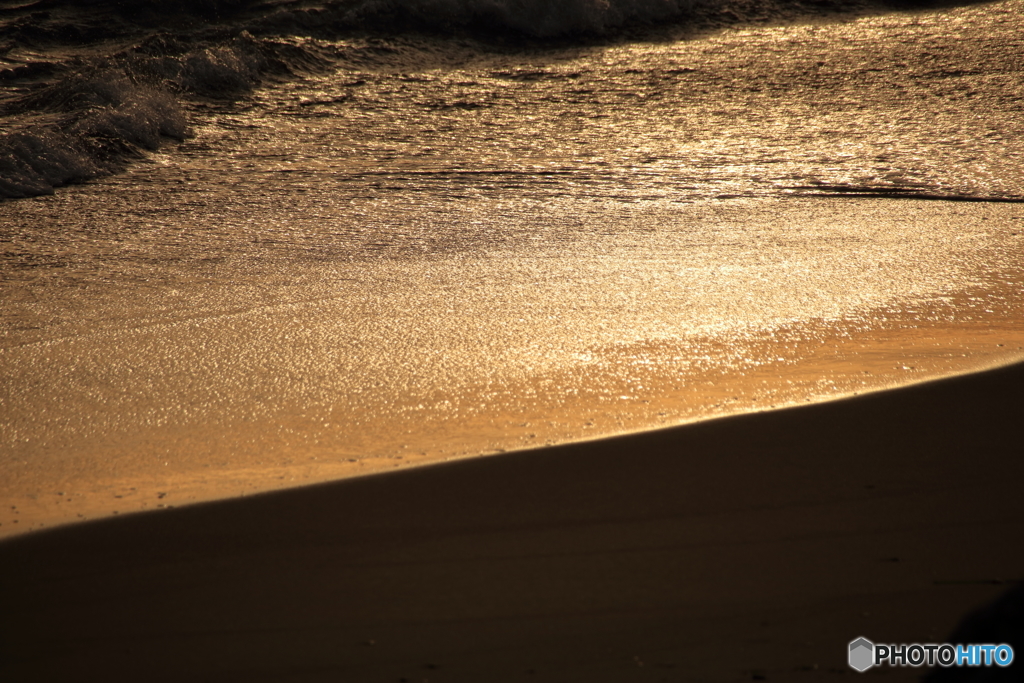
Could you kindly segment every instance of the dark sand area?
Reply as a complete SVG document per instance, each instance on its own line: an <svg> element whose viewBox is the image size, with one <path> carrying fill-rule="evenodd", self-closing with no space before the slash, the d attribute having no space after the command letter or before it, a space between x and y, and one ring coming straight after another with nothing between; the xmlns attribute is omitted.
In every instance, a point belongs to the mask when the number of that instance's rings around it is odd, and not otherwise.
<svg viewBox="0 0 1024 683"><path fill-rule="evenodd" d="M816 405L726 418L655 432L433 466L54 529L0 543L0 602L3 606L0 681L254 681L682 681L816 680L856 676L846 665L846 645L857 636L891 643L942 642L965 613L1005 592L1024 576L1024 462L1020 443L1024 364ZM919 678L922 669L883 669L865 673L890 680Z"/></svg>

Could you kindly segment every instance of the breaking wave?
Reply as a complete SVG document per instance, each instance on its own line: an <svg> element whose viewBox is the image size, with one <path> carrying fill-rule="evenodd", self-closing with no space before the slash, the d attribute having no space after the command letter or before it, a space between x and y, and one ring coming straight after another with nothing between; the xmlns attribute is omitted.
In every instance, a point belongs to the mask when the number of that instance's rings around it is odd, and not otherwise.
<svg viewBox="0 0 1024 683"><path fill-rule="evenodd" d="M128 162L160 147L164 139L183 140L191 135L182 98L237 98L268 79L292 77L329 64L329 51L282 41L255 38L244 30L228 40L183 40L164 33L145 38L132 48L98 59L71 58L64 63L26 64L0 71L0 84L7 86L3 114L4 131L0 136L0 197L15 198L52 193L54 188L120 171Z"/></svg>

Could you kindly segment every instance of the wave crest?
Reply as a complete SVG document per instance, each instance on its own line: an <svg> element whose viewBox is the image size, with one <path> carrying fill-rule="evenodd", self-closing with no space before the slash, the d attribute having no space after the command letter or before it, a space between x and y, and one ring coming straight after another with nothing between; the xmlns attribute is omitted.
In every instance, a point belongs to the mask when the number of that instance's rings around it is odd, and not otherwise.
<svg viewBox="0 0 1024 683"><path fill-rule="evenodd" d="M0 197L13 198L52 193L53 188L102 176L119 170L128 161L158 148L165 139L184 140L190 133L181 96L230 97L242 96L270 76L291 76L327 63L327 54L283 41L260 40L244 32L225 42L197 45L162 34L148 38L132 49L84 65L47 65L48 69L61 73L60 78L6 104L6 127L17 130L0 136ZM27 69L4 74L7 81L36 76L40 70Z"/></svg>

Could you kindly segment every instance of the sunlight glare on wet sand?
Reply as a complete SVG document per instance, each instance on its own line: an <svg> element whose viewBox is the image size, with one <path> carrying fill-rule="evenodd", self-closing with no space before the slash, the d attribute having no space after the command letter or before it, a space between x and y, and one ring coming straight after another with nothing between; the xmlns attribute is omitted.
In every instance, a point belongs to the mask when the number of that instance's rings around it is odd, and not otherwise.
<svg viewBox="0 0 1024 683"><path fill-rule="evenodd" d="M230 113L194 111L198 137L119 176L0 207L6 227L0 347L2 419L0 536L38 526L572 440L847 395L1010 360L1024 347L1020 268L1024 214L1022 205L820 195L826 192L910 190L950 196L1020 191L1020 121L1000 97L1009 85L996 60L968 103L914 58L925 43L951 69L987 57L982 37L973 41L977 56L928 22L968 19L984 9L968 8L939 15L873 17L846 24L735 30L693 41L580 49L537 56L529 69L503 55L480 55L458 69L380 65L267 89ZM912 104L892 76L924 96Z"/></svg>
<svg viewBox="0 0 1024 683"><path fill-rule="evenodd" d="M895 200L815 199L672 210L646 232L524 249L384 262L303 264L302 275L217 264L208 282L176 283L91 300L83 318L103 322L93 331L62 334L5 348L7 499L16 500L24 520L35 506L48 522L75 515L171 504L445 459L560 442L853 393L983 365L1024 347L1016 271L1000 256L1017 238L1011 232L1018 209L1001 204L960 212L939 203ZM1003 280L977 281L981 264L1003 268ZM124 298L151 317L118 316ZM760 236L737 243L737 230ZM175 306L185 288L189 302Z"/></svg>

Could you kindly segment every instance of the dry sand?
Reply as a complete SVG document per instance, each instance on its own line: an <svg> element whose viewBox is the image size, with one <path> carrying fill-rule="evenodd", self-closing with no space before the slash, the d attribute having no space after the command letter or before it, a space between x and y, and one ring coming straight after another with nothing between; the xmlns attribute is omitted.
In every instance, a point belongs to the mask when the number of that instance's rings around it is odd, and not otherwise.
<svg viewBox="0 0 1024 683"><path fill-rule="evenodd" d="M662 431L432 466L160 512L111 519L22 536L0 544L0 602L4 607L0 680L81 680L568 681L814 680L854 674L845 665L846 644L859 635L880 642L938 642L967 610L996 596L1024 575L1024 507L1020 428L1024 365L1017 365L834 402L720 419ZM883 669L887 679L915 679L920 669Z"/></svg>

